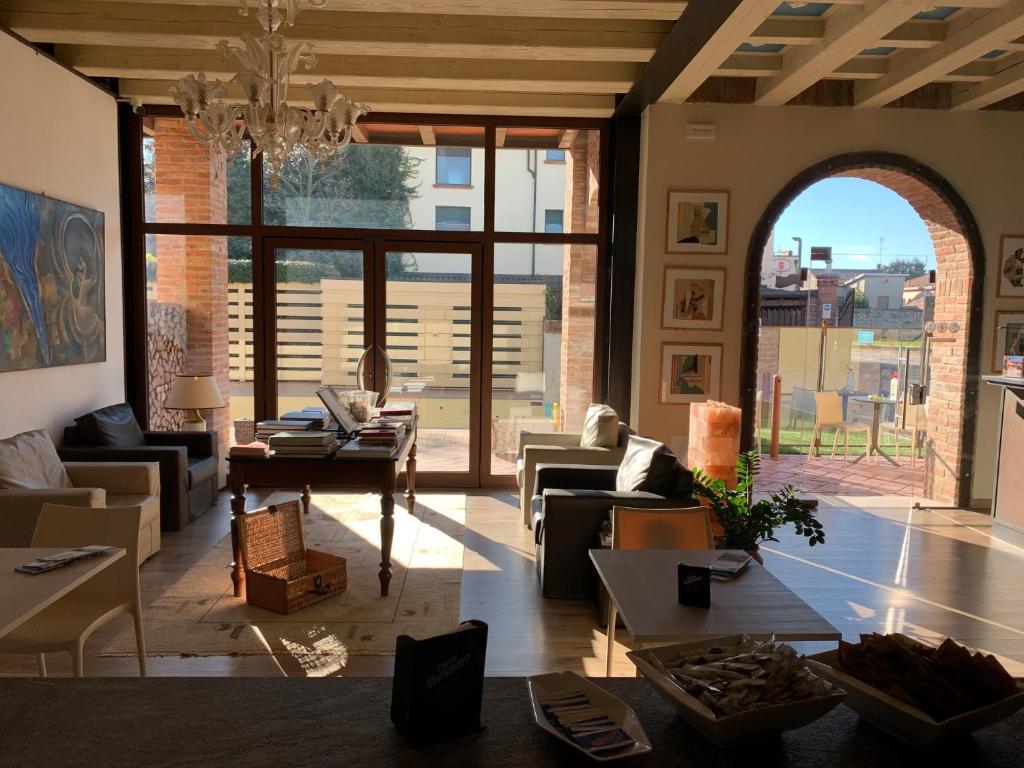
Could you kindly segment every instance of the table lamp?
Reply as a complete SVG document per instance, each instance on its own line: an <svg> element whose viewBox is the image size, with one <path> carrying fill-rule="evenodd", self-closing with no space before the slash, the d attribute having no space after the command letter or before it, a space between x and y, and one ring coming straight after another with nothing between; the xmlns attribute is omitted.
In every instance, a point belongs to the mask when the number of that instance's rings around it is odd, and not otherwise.
<svg viewBox="0 0 1024 768"><path fill-rule="evenodd" d="M202 409L224 408L225 404L216 381L212 375L178 375L172 383L164 405L167 409L187 411L184 431L207 431L207 424L198 411Z"/></svg>

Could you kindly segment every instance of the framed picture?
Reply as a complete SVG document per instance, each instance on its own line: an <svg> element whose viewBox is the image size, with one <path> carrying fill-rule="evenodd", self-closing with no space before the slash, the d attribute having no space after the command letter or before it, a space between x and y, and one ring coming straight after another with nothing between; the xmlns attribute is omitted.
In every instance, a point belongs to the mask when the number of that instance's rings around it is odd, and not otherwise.
<svg viewBox="0 0 1024 768"><path fill-rule="evenodd" d="M663 312L662 325L663 329L722 330L726 272L725 268L683 267L669 267L665 268L663 291Z"/></svg>
<svg viewBox="0 0 1024 768"><path fill-rule="evenodd" d="M1024 297L1024 235L1004 235L1001 240L997 297L1003 298L1016 297Z"/></svg>
<svg viewBox="0 0 1024 768"><path fill-rule="evenodd" d="M722 191L669 191L668 203L667 251L678 253L726 253L727 246L729 193Z"/></svg>
<svg viewBox="0 0 1024 768"><path fill-rule="evenodd" d="M685 344L663 343L659 402L666 404L685 404L720 398L722 357L722 344Z"/></svg>
<svg viewBox="0 0 1024 768"><path fill-rule="evenodd" d="M991 369L993 373L1002 373L1003 367L1003 358L1008 355L1017 356L1024 355L1024 313L1004 312L997 312L995 316L995 339Z"/></svg>

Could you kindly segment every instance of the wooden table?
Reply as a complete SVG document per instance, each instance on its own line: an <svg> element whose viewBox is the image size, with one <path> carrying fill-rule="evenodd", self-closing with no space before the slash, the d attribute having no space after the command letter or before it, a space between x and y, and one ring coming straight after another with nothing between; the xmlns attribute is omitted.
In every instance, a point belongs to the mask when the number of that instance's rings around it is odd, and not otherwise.
<svg viewBox="0 0 1024 768"><path fill-rule="evenodd" d="M0 637L4 636L77 587L124 556L127 550L119 548L112 552L91 557L79 562L45 573L32 575L14 571L16 566L23 565L44 556L66 551L69 548L0 548Z"/></svg>
<svg viewBox="0 0 1024 768"><path fill-rule="evenodd" d="M802 641L840 640L841 633L762 566L753 561L738 575L726 581L712 580L711 607L707 609L683 606L678 603L677 564L682 563L705 567L724 552L720 550L613 550L591 549L590 556L610 598L608 625L607 675L611 675L617 614L621 616L624 624L636 644L666 643L743 633L765 639L773 635L779 640Z"/></svg>
<svg viewBox="0 0 1024 768"><path fill-rule="evenodd" d="M848 398L853 401L869 404L873 406L869 445L865 455L870 457L873 452L893 464L898 466L898 462L891 457L882 450L879 443L880 425L881 418L880 413L882 405L895 404L899 401L892 399L874 399L866 395L856 395ZM860 460L859 456L854 463Z"/></svg>
<svg viewBox="0 0 1024 768"><path fill-rule="evenodd" d="M415 492L417 417L413 421L405 435L388 456L371 456L351 455L340 451L329 458L306 458L290 456L250 457L229 456L228 486L232 493L231 506L232 567L231 576L236 598L241 596L245 575L240 543L238 518L245 513L245 491L248 486L301 489L304 513L309 513L311 488L381 493L381 558L379 574L381 596L387 596L392 575L391 552L394 530L394 496L398 477L404 468L406 475L406 495L409 513L414 512Z"/></svg>

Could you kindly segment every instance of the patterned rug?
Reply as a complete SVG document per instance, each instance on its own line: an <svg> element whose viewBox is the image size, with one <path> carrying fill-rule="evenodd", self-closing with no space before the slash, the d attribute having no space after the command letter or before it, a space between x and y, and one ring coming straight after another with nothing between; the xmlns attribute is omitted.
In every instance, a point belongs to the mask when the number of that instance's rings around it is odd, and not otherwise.
<svg viewBox="0 0 1024 768"><path fill-rule="evenodd" d="M317 676L340 671L349 655L392 655L398 634L424 637L444 631L458 624L464 552L465 495L458 494L425 494L418 497L413 515L396 505L394 542L392 550L393 572L389 598L379 596L380 516L379 497L371 495L314 495L311 510L302 520L306 547L346 557L348 590L287 616L248 605L243 598L233 598L230 579L230 535L223 539L161 596L143 609L147 655L274 655L286 673L296 672ZM134 631L122 631L100 654L106 656L135 656ZM268 503L290 500L294 495L277 494Z"/></svg>

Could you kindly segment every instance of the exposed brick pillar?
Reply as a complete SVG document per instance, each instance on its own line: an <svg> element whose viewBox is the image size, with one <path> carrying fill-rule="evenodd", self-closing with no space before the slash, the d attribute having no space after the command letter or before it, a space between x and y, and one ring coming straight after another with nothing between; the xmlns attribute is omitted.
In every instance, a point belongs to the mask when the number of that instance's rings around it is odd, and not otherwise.
<svg viewBox="0 0 1024 768"><path fill-rule="evenodd" d="M186 316L186 339L185 370L173 373L214 374L225 400L230 396L228 344L227 239L222 237L195 236L157 236L157 276L155 296L156 301L184 306ZM227 221L227 180L223 160L211 160L202 145L191 136L183 119L154 119L156 212L158 220L188 223L221 223ZM226 455L230 431L229 407L204 413L209 428L218 432L222 455Z"/></svg>
<svg viewBox="0 0 1024 768"><path fill-rule="evenodd" d="M593 394L597 261L597 249L593 246L565 245L564 249L562 312L560 396L560 419L562 428L570 432L581 428L586 409L592 400ZM599 159L600 144L598 131L581 131L566 155L566 204L568 232L597 232L599 219L598 200Z"/></svg>

